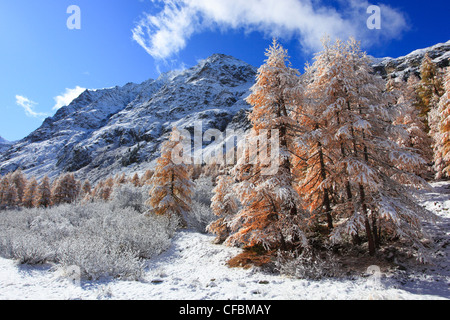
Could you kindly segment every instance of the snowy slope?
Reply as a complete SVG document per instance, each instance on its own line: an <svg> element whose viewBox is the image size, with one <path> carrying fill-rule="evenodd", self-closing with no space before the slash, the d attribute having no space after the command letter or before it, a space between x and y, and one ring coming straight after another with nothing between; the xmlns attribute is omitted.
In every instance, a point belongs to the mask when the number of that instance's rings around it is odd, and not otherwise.
<svg viewBox="0 0 450 320"><path fill-rule="evenodd" d="M0 154L10 148L13 143L9 141L8 141L0 136Z"/></svg>
<svg viewBox="0 0 450 320"><path fill-rule="evenodd" d="M174 125L192 130L195 121L202 121L204 132L211 127L223 131L233 120L240 110L249 108L243 99L248 95L249 89L254 82L256 68L230 56L215 54L192 68L182 71L165 73L155 80L149 80L141 84L130 83L122 87L97 90L87 90L68 106L62 108L51 118L46 119L42 126L20 142L16 143L12 149L0 156L0 174L20 168L26 173L41 177L46 174L53 176L65 171L76 172L79 179L90 178L94 181L105 176L124 171L132 172L149 166L151 161L158 156L159 147Z"/></svg>
<svg viewBox="0 0 450 320"><path fill-rule="evenodd" d="M408 78L410 74L420 75L420 63L427 52L435 64L440 68L444 68L449 66L450 56L450 40L444 43L440 43L428 48L420 49L416 50L405 56L394 58L387 57L385 58L373 58L374 68L377 73L384 77L390 76L394 78L400 77L404 79Z"/></svg>
<svg viewBox="0 0 450 320"><path fill-rule="evenodd" d="M286 300L334 299L345 300L388 299L429 300L450 299L450 266L449 262L450 250L450 183L434 183L434 190L422 194L422 204L440 216L441 220L435 225L427 226L428 231L433 233L435 260L433 265L408 265L393 271L382 270L381 277L367 276L339 279L329 279L318 281L295 279L264 273L257 270L231 269L226 266L226 260L239 253L239 249L212 244L214 237L189 231L179 232L175 237L169 250L149 262L144 280L139 282L115 281L82 282L81 285L73 284L61 275L61 271L49 266L36 267L16 266L13 261L0 259L0 299L84 299L147 300Z"/></svg>

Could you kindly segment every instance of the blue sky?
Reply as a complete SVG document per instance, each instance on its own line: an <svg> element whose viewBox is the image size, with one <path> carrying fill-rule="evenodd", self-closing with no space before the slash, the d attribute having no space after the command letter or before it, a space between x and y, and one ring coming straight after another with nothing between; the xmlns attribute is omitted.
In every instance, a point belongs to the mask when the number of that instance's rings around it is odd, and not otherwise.
<svg viewBox="0 0 450 320"><path fill-rule="evenodd" d="M189 67L214 53L229 54L256 66L263 64L265 49L270 45L272 37L278 37L289 52L293 66L302 71L304 65L320 48L320 38L325 33L333 37L347 38L350 34L362 41L363 49L377 57L404 55L416 49L450 40L449 6L446 0L421 1L323 0L71 0L1 0L0 8L0 136L9 140L21 139L40 126L45 118L54 114L58 108L69 102L85 88L102 88L134 82L139 83L158 76L159 72ZM378 5L381 9L381 30L369 30L366 25L367 15L366 8L370 5ZM66 12L70 4L80 7L81 29L69 30L66 22L71 15Z"/></svg>

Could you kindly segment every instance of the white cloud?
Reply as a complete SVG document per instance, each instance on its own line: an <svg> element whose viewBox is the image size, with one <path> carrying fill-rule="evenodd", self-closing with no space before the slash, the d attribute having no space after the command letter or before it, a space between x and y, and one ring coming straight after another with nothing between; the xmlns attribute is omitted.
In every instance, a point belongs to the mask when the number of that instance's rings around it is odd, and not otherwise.
<svg viewBox="0 0 450 320"><path fill-rule="evenodd" d="M47 117L48 115L44 113L37 112L33 109L37 104L37 103L31 100L26 97L18 95L16 95L16 104L22 107L28 117L32 117L36 118L43 117Z"/></svg>
<svg viewBox="0 0 450 320"><path fill-rule="evenodd" d="M56 103L53 107L53 110L57 110L64 106L68 105L82 93L87 89L82 87L76 86L76 88L72 89L66 88L65 92L58 96L54 97L54 99Z"/></svg>
<svg viewBox="0 0 450 320"><path fill-rule="evenodd" d="M339 12L335 7L325 6L320 0L151 0L154 2L163 3L164 7L157 15L145 14L132 31L134 40L156 59L166 59L184 49L192 35L207 30L241 30L245 32L259 31L270 37L276 37L286 39L298 38L300 43L305 51L318 51L321 47L320 39L326 34L332 38L345 38L353 36L362 41L364 45L373 45L398 37L407 28L404 14L386 5L380 5L382 12L382 29L377 31L369 30L366 26L366 22L369 17L366 11L370 4L367 0L338 0L339 6Z"/></svg>

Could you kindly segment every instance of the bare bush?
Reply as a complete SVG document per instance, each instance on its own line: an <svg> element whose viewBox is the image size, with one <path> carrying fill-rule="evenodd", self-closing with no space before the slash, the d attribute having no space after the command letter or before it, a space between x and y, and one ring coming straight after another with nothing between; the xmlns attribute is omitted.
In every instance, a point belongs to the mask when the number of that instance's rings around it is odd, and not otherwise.
<svg viewBox="0 0 450 320"><path fill-rule="evenodd" d="M142 275L144 264L144 259L150 259L168 248L177 226L177 222L165 217L151 215L147 217L134 209L142 202L136 191L128 188L121 196L116 196L111 203L99 202L83 204L68 204L46 209L41 208L4 211L0 213L0 255L6 258L15 259L20 263L37 264L48 262L61 263L64 267L75 266L80 268L83 277L89 279L95 279L103 277L111 277L132 280L139 279Z"/></svg>
<svg viewBox="0 0 450 320"><path fill-rule="evenodd" d="M291 252L279 252L275 260L275 268L283 275L303 279L319 280L323 278L327 278L336 277L342 275L340 265L335 257L329 252L323 255L313 250L304 250L301 254L297 255Z"/></svg>

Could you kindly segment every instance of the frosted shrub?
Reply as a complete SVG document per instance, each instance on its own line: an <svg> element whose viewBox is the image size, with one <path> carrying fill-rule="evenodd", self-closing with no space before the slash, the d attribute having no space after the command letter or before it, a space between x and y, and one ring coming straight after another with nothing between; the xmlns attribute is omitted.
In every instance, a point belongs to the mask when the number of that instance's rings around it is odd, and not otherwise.
<svg viewBox="0 0 450 320"><path fill-rule="evenodd" d="M80 268L83 277L89 279L97 279L103 277L111 277L132 280L139 279L142 275L144 263L143 259L150 259L168 248L177 226L178 222L168 217L151 215L146 216L127 206L131 203L135 205L140 201L122 201L137 190L131 190L129 193L124 193L124 197L116 197L112 203L67 204L47 209L31 209L15 210L0 212L0 255L6 258L15 259L20 263L37 264L48 262L60 263L65 267L76 266Z"/></svg>
<svg viewBox="0 0 450 320"><path fill-rule="evenodd" d="M54 256L52 249L39 235L26 233L22 231L14 230L1 238L0 243L1 248L0 250L0 254L6 258L15 260L21 264L29 264L33 265L42 264L52 259Z"/></svg>
<svg viewBox="0 0 450 320"><path fill-rule="evenodd" d="M123 209L126 208L132 208L136 211L142 213L144 212L146 207L145 203L148 193L148 188L142 187L136 187L133 185L130 184L126 185L120 185L114 188L111 198L112 198L111 203L115 208Z"/></svg>
<svg viewBox="0 0 450 320"><path fill-rule="evenodd" d="M136 253L125 247L121 247L118 243L111 243L106 239L101 236L84 235L73 241L68 239L62 242L60 246L58 255L60 263L65 267L72 266L76 266L80 268L82 277L87 279L94 280L104 277L114 277L126 280L139 280L142 275L144 264L138 257Z"/></svg>
<svg viewBox="0 0 450 320"><path fill-rule="evenodd" d="M189 227L199 232L204 233L206 232L206 227L212 222L218 218L212 213L211 207L201 202L194 200L191 205L191 209L187 216L187 222Z"/></svg>
<svg viewBox="0 0 450 320"><path fill-rule="evenodd" d="M297 256L293 253L278 252L275 262L276 269L283 275L303 279L320 280L318 279L336 277L341 275L341 269L339 264L335 257L331 253L327 253L324 258L320 254L310 250L305 250L303 253Z"/></svg>
<svg viewBox="0 0 450 320"><path fill-rule="evenodd" d="M195 186L194 191L193 200L207 205L210 206L213 195L212 191L214 188L214 186L211 180L211 178L207 177L201 177L195 181Z"/></svg>

